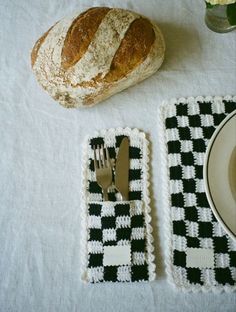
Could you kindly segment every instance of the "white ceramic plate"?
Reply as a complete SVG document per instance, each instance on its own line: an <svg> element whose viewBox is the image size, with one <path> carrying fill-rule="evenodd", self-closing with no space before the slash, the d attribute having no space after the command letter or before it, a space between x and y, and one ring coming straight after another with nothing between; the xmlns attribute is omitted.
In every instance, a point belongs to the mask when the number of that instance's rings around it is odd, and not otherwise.
<svg viewBox="0 0 236 312"><path fill-rule="evenodd" d="M204 181L207 198L215 216L225 230L232 238L236 240L236 110L227 116L215 131L211 139L207 148L204 169Z"/></svg>

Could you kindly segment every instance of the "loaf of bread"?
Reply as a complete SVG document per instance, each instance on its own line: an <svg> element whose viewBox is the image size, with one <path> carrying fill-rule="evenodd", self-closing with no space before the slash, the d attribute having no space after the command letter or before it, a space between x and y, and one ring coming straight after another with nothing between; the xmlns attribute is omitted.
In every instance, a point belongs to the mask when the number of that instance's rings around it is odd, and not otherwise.
<svg viewBox="0 0 236 312"><path fill-rule="evenodd" d="M67 108L74 107L91 106L130 86L135 84L153 74L163 62L165 46L163 37L158 27L150 20L136 13L122 9L103 7L95 7L89 9L81 14L74 14L73 16L62 19L53 26L36 42L31 54L31 60L32 68L38 81L54 99Z"/></svg>

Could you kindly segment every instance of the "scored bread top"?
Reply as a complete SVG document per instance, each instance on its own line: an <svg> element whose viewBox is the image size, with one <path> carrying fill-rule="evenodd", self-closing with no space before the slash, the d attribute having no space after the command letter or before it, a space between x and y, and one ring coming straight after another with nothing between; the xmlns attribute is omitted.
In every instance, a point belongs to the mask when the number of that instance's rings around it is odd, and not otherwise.
<svg viewBox="0 0 236 312"><path fill-rule="evenodd" d="M110 9L111 8L102 7L100 8L92 8L79 15L73 22L67 33L62 51L62 68L67 69L73 65L80 60L84 53L85 53L101 22Z"/></svg>
<svg viewBox="0 0 236 312"><path fill-rule="evenodd" d="M125 76L137 66L146 58L155 39L155 34L152 27L151 23L146 19L141 17L137 19L132 22L123 39L111 63L110 70L106 75L104 79L108 82L115 81Z"/></svg>
<svg viewBox="0 0 236 312"><path fill-rule="evenodd" d="M94 102L94 92L99 96L104 92L104 89L108 90L111 84L120 80L127 76L143 63L150 53L151 50L155 44L155 53L163 57L164 44L163 39L154 25L146 18L133 12L121 9L113 9L105 7L91 8L79 15L63 19L50 28L36 43L31 54L31 63L34 70L39 81L48 92L57 100L64 101L63 105L69 107L79 106L72 100L77 97L79 91L83 104L90 104ZM159 34L159 41L162 45L158 51L156 41ZM67 88L71 91L65 94Z"/></svg>

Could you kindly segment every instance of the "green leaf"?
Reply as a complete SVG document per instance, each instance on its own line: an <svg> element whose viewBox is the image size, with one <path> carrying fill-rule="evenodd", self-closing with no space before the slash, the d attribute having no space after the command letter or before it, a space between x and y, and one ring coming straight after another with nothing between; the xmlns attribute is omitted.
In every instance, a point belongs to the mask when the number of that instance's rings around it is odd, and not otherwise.
<svg viewBox="0 0 236 312"><path fill-rule="evenodd" d="M236 25L236 3L231 4L227 5L227 17L230 24L231 25Z"/></svg>
<svg viewBox="0 0 236 312"><path fill-rule="evenodd" d="M215 5L210 4L210 3L205 1L206 5L207 10L208 9L212 9Z"/></svg>

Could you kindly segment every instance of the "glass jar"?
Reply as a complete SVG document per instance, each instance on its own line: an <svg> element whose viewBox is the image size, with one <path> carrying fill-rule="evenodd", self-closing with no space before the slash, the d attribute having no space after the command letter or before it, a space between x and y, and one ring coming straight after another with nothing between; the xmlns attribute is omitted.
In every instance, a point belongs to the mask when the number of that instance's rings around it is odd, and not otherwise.
<svg viewBox="0 0 236 312"><path fill-rule="evenodd" d="M215 32L221 33L225 33L233 30L236 29L236 25L230 25L227 16L227 5L216 5L210 8L206 8L205 21L206 24L208 28Z"/></svg>

